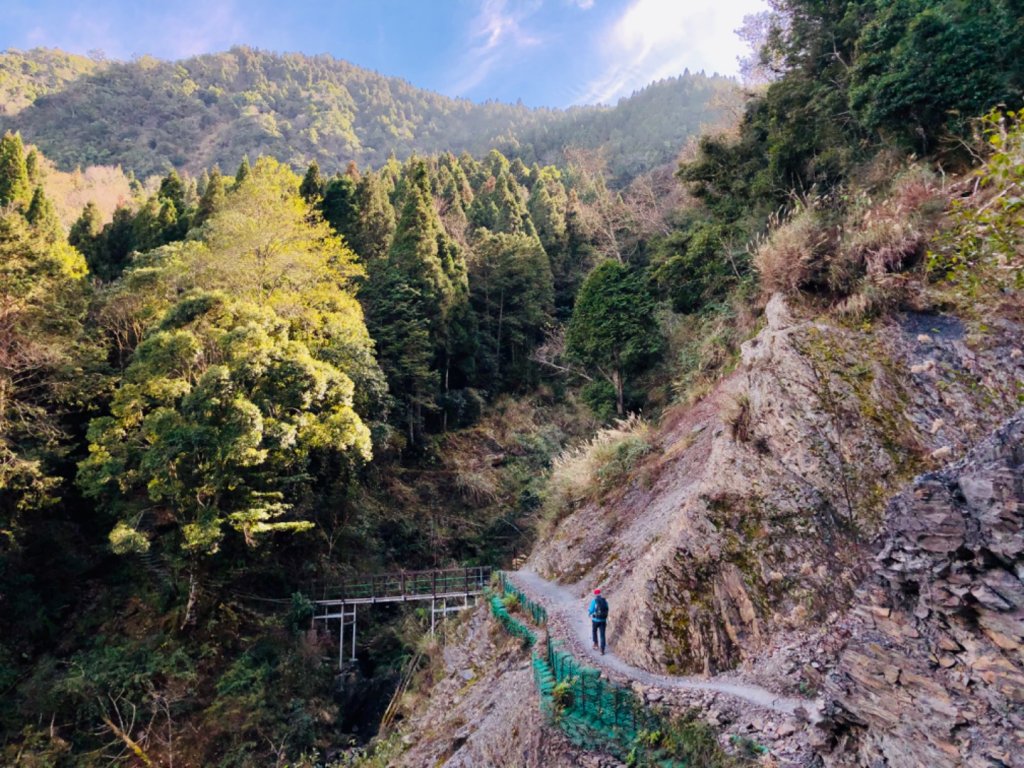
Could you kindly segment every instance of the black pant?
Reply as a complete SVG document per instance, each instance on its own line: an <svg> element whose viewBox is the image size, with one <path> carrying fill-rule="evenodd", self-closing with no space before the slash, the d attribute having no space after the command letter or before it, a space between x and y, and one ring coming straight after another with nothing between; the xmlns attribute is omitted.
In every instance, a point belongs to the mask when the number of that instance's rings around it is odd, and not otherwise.
<svg viewBox="0 0 1024 768"><path fill-rule="evenodd" d="M593 642L595 646L599 643L601 652L604 653L606 645L605 635L606 633L606 621L592 621L592 630Z"/></svg>

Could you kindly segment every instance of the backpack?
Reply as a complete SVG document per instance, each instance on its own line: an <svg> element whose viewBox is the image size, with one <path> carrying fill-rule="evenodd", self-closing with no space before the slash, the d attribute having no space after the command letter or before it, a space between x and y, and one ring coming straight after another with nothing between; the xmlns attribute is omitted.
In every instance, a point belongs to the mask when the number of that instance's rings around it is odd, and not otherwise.
<svg viewBox="0 0 1024 768"><path fill-rule="evenodd" d="M603 620L607 619L609 611L609 606L607 600L601 596L597 596L595 599L595 610L593 615L596 620Z"/></svg>

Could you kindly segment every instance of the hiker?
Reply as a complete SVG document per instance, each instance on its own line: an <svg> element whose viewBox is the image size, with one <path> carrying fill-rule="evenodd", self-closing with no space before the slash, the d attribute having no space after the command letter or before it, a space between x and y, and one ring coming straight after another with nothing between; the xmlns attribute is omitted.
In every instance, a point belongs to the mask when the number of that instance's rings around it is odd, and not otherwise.
<svg viewBox="0 0 1024 768"><path fill-rule="evenodd" d="M609 610L609 606L607 600L601 596L601 590L598 588L594 590L594 597L591 602L588 611L589 616L591 617L592 625L593 648L596 650L600 647L601 654L605 655L606 639L606 624Z"/></svg>

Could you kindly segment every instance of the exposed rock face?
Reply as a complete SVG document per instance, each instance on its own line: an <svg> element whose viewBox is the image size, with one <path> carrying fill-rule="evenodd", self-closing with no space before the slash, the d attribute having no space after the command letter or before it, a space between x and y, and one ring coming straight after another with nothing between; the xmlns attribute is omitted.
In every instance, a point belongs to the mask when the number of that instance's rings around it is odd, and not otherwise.
<svg viewBox="0 0 1024 768"><path fill-rule="evenodd" d="M496 768L613 768L622 764L607 756L585 752L569 743L559 730L546 724L534 683L529 651L490 621L487 607L481 604L460 628L458 638L445 647L442 679L430 690L430 698L402 728L404 751L391 759L389 766L412 768L431 766L453 768L476 768L481 765Z"/></svg>
<svg viewBox="0 0 1024 768"><path fill-rule="evenodd" d="M827 762L832 765L909 766L1024 766L1024 410L961 461L944 471L925 475L890 503L873 574L859 593L864 602L855 610L857 626L825 688L832 701L833 750Z"/></svg>
<svg viewBox="0 0 1024 768"><path fill-rule="evenodd" d="M866 544L882 525L886 500L919 472L962 455L1012 413L1024 388L1024 357L1014 357L1022 329L1012 321L990 318L983 333L974 333L955 317L909 313L856 329L797 317L778 296L767 305L765 330L743 346L740 368L701 404L668 414L651 458L627 487L570 515L536 551L530 564L549 577L608 586L614 614L608 637L616 652L635 665L672 672L713 672L756 661L758 668L782 638L821 630L830 614L850 603L870 551Z"/></svg>

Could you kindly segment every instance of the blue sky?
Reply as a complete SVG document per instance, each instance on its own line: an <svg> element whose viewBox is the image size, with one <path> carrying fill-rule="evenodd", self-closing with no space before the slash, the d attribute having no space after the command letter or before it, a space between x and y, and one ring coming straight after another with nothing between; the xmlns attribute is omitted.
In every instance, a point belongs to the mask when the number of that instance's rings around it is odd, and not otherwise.
<svg viewBox="0 0 1024 768"><path fill-rule="evenodd" d="M690 69L734 75L743 46L734 33L744 15L765 9L765 0L292 0L182 0L156 3L146 0L6 0L0 19L0 48L56 47L82 54L96 49L117 60L145 53L170 60L244 44L280 52L326 53L452 96L522 102L532 106L556 106L613 101L652 81Z"/></svg>

